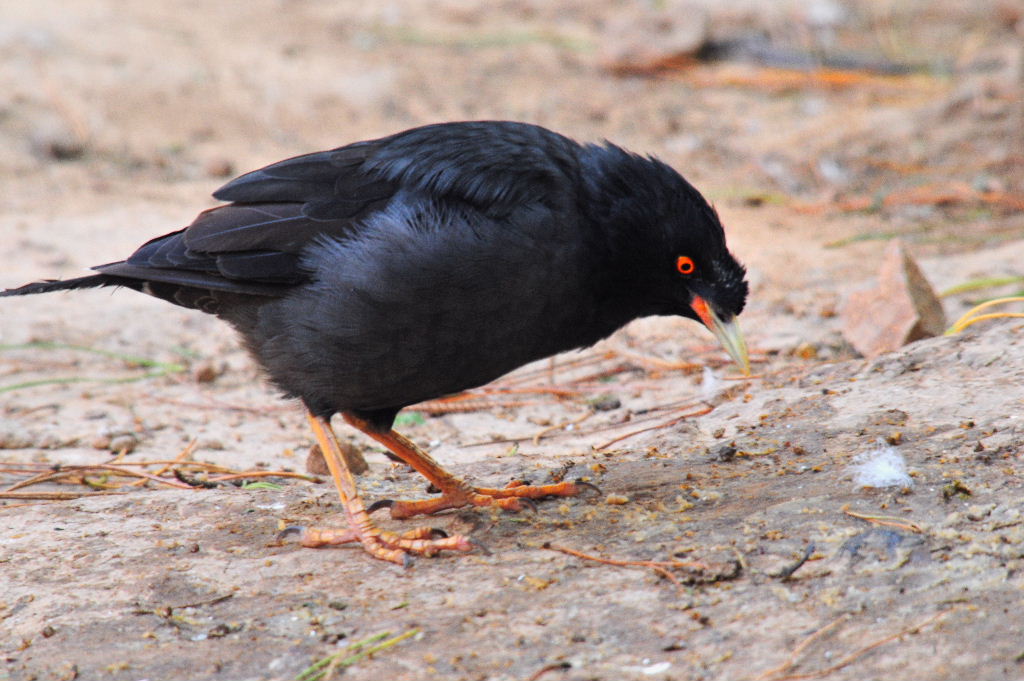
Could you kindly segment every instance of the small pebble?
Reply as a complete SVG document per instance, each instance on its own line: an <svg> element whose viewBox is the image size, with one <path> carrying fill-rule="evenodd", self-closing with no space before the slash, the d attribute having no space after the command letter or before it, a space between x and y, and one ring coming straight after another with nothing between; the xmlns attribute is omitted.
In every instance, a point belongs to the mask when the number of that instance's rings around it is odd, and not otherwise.
<svg viewBox="0 0 1024 681"><path fill-rule="evenodd" d="M200 449L220 451L225 449L225 446L222 440L214 437L204 437L196 441L196 449Z"/></svg>
<svg viewBox="0 0 1024 681"><path fill-rule="evenodd" d="M222 157L209 159L205 164L205 172L211 177L226 177L234 174L234 167L230 160Z"/></svg>
<svg viewBox="0 0 1024 681"><path fill-rule="evenodd" d="M25 449L35 446L35 440L28 431L20 427L16 423L12 422L0 421L0 449Z"/></svg>
<svg viewBox="0 0 1024 681"><path fill-rule="evenodd" d="M605 500L605 503L611 505L623 505L629 503L630 501L629 497L623 495L615 494L608 494Z"/></svg>
<svg viewBox="0 0 1024 681"><path fill-rule="evenodd" d="M193 373L194 380L198 383L211 383L219 377L224 372L225 368L223 364L218 366L211 362L203 362L196 367Z"/></svg>
<svg viewBox="0 0 1024 681"><path fill-rule="evenodd" d="M738 451L734 444L723 444L709 451L711 461L727 462L731 461L735 458Z"/></svg>
<svg viewBox="0 0 1024 681"><path fill-rule="evenodd" d="M70 126L61 120L54 119L37 124L36 128L30 134L30 143L32 150L37 157L48 160L67 161L79 159L85 154L87 144L72 130Z"/></svg>
<svg viewBox="0 0 1024 681"><path fill-rule="evenodd" d="M134 451L138 444L137 438L131 434L122 434L111 438L107 448L112 452L118 453L122 452L126 453L130 453Z"/></svg>
<svg viewBox="0 0 1024 681"><path fill-rule="evenodd" d="M619 398L611 394L604 394L593 399L590 403L593 408L598 411L611 411L621 407L621 402Z"/></svg>
<svg viewBox="0 0 1024 681"><path fill-rule="evenodd" d="M810 360L817 358L818 350L816 346L808 342L801 342L793 351L793 355L801 359Z"/></svg>
<svg viewBox="0 0 1024 681"><path fill-rule="evenodd" d="M331 474L325 461L319 445L314 444L309 448L305 464L305 469L308 474L320 476L325 476Z"/></svg>

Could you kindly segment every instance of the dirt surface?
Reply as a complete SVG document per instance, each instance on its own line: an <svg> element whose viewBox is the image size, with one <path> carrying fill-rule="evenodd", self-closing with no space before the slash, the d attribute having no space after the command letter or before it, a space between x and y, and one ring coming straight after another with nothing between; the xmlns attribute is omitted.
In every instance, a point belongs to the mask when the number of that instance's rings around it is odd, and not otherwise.
<svg viewBox="0 0 1024 681"><path fill-rule="evenodd" d="M622 2L485 2L332 3L309 0L143 3L45 1L5 5L0 33L0 286L78 274L87 266L122 258L146 239L185 225L229 176L281 158L440 120L505 117L536 122L583 140L607 139L670 162L716 202L734 251L749 267L753 295L742 319L756 362L754 379L737 376L706 332L683 320L640 320L597 347L526 368L501 381L516 397L485 389L464 412L404 417L405 431L458 473L493 485L520 478L586 477L602 491L514 516L475 511L439 515L430 524L474 536L492 552L420 559L407 570L372 560L356 548L312 550L273 541L282 523L331 523L339 513L331 484L272 477L278 488L122 486L133 479L90 477L93 486L33 484L15 491L76 497L56 500L0 498L0 679L295 679L312 664L377 635L410 636L333 673L351 679L1024 679L1024 502L1024 344L1020 320L995 321L870 360L859 359L840 335L839 311L850 292L871 284L887 241L902 236L937 291L983 277L1019 276L1024 258L1024 52L1021 2L833 3L823 1L689 5ZM122 464L173 459L194 442L190 458L239 470L303 470L311 438L297 407L273 395L230 331L216 320L129 292L89 291L2 301L0 315L0 486L5 489L53 465L104 464L123 448ZM857 57L876 66L837 72L790 72L738 52L711 64L672 59L644 26L683 33L697 21L713 41L766 35L784 56ZM342 437L365 448L372 469L359 480L367 499L423 496L423 480L346 430ZM867 487L859 465L886 446L906 468L906 480L891 487ZM563 553L558 547L616 560L702 561L704 568L607 565ZM945 297L947 318L1017 285ZM656 50L631 76L611 62L638 44ZM903 75L881 72L879 61L913 67Z"/></svg>

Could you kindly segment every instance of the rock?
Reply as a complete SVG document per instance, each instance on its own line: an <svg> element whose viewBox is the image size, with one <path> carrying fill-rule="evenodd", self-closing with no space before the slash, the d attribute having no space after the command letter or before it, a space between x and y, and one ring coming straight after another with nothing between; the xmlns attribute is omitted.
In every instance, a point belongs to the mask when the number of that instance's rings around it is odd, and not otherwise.
<svg viewBox="0 0 1024 681"><path fill-rule="evenodd" d="M305 472L311 475L324 476L329 475L329 470L324 459L322 452L318 444L314 444L309 448L305 464Z"/></svg>
<svg viewBox="0 0 1024 681"><path fill-rule="evenodd" d="M112 453L128 454L134 451L138 444L138 440L136 436L132 434L120 434L111 438L107 447Z"/></svg>
<svg viewBox="0 0 1024 681"><path fill-rule="evenodd" d="M14 420L0 419L0 450L26 449L36 446L37 437Z"/></svg>
<svg viewBox="0 0 1024 681"><path fill-rule="evenodd" d="M610 393L606 393L593 398L589 403L592 408L598 411L611 411L621 407L621 402L618 397Z"/></svg>
<svg viewBox="0 0 1024 681"><path fill-rule="evenodd" d="M215 157L207 160L204 165L204 170L208 176L217 178L226 177L234 174L234 165L230 160L224 157Z"/></svg>
<svg viewBox="0 0 1024 681"><path fill-rule="evenodd" d="M367 471L369 467L362 454L358 448L347 442L338 440L342 455L353 475L359 475ZM330 472L320 448L318 444L313 444L309 450L305 464L307 473L314 475L329 476Z"/></svg>
<svg viewBox="0 0 1024 681"><path fill-rule="evenodd" d="M86 143L81 135L76 132L73 128L62 120L55 117L51 117L38 122L30 134L30 141L31 147L36 156L45 160L67 161L80 159L86 153Z"/></svg>
<svg viewBox="0 0 1024 681"><path fill-rule="evenodd" d="M217 363L206 361L196 366L193 372L193 378L198 383L211 383L216 380L219 376L223 374L226 369L226 364L222 363Z"/></svg>
<svg viewBox="0 0 1024 681"><path fill-rule="evenodd" d="M906 251L902 242L897 239L892 242L886 250L879 276L879 285L871 289L852 293L842 312L843 333L848 342L860 353L869 358L895 350L915 340L940 335L946 327L945 316L939 299L913 259Z"/></svg>

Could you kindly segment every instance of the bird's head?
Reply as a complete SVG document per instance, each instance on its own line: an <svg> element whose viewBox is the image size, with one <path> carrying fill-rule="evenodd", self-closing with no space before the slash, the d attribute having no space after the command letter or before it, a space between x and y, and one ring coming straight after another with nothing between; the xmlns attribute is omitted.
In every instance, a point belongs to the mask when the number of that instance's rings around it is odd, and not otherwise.
<svg viewBox="0 0 1024 681"><path fill-rule="evenodd" d="M663 266L673 267L678 281L674 282L674 307L677 314L699 321L709 329L732 358L747 375L750 371L748 352L745 340L736 318L744 307L748 289L744 269L725 247L723 242L720 247L711 247L691 249L680 248L678 253Z"/></svg>
<svg viewBox="0 0 1024 681"><path fill-rule="evenodd" d="M609 232L616 270L614 286L620 288L616 298L626 297L640 314L679 315L698 321L708 328L743 371L749 373L749 357L744 337L736 319L744 307L748 292L744 268L728 250L718 214L699 192L674 170L656 159L636 156L611 146L600 148L614 160L612 172L605 166L601 184L604 222Z"/></svg>

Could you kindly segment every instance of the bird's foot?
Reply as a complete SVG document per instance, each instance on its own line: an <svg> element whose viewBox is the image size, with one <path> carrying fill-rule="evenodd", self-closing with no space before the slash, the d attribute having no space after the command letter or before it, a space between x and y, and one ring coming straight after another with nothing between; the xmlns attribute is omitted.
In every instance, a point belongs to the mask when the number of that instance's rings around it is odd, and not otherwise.
<svg viewBox="0 0 1024 681"><path fill-rule="evenodd" d="M329 528L294 526L287 528L278 534L279 539L294 533L299 533L299 543L306 548L360 542L371 556L408 567L412 564L413 555L432 557L442 551L470 551L476 548L485 549L482 545L463 535L449 535L438 528L420 527L400 534L383 530L362 522L360 529L344 528Z"/></svg>
<svg viewBox="0 0 1024 681"><path fill-rule="evenodd" d="M419 528L400 534L383 530L373 524L356 489L355 481L328 420L307 411L308 419L338 491L344 511L347 528L290 527L281 532L278 538L298 532L302 546L314 547L359 542L369 554L376 558L407 566L411 564L413 555L433 556L442 551L467 551L482 547L466 536L460 535L447 536L443 531L427 527Z"/></svg>
<svg viewBox="0 0 1024 681"><path fill-rule="evenodd" d="M458 485L444 490L442 496L430 499L406 501L382 500L374 503L366 510L370 513L378 509L386 507L390 509L392 519L402 519L417 515L432 514L443 510L468 506L488 506L497 507L507 511L521 511L525 507L534 508L532 500L555 496L576 496L587 490L600 491L597 487L589 483L580 481L543 485L531 485L517 480L502 488L474 488L460 481Z"/></svg>

